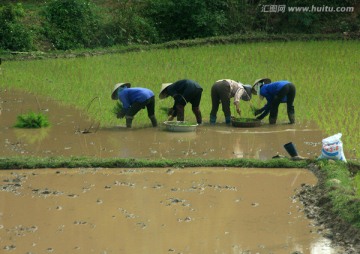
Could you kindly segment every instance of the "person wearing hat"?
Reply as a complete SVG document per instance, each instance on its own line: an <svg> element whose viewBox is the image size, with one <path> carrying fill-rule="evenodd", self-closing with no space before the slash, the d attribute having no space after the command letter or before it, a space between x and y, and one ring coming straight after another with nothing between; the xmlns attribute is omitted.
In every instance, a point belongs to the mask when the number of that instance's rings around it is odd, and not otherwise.
<svg viewBox="0 0 360 254"><path fill-rule="evenodd" d="M212 108L210 114L210 124L216 124L217 114L220 102L221 102L226 124L230 124L231 120L230 102L230 98L234 97L234 104L236 108L237 113L241 116L241 110L239 104L240 100L249 101L251 98L251 91L252 87L249 85L244 85L240 82L229 79L223 79L215 82L212 87L211 90Z"/></svg>
<svg viewBox="0 0 360 254"><path fill-rule="evenodd" d="M178 121L184 121L184 108L187 103L191 103L192 107L192 111L196 118L198 124L202 124L202 117L201 112L199 107L203 89L198 83L192 80L187 79L183 79L172 83L166 83L162 84L162 87L159 96L160 99L164 99L170 96L174 98L174 105L169 112L169 120L171 120L176 116Z"/></svg>
<svg viewBox="0 0 360 254"><path fill-rule="evenodd" d="M290 124L295 124L295 114L294 105L293 105L296 93L296 89L294 85L290 81L284 80L273 82L267 78L266 78L256 80L252 88L252 93L260 96L260 99L266 98L267 102L264 107L255 111L254 113L257 118L261 120L270 113L269 120L269 124L276 124L278 113L278 108L281 103L287 103L287 111L288 117Z"/></svg>
<svg viewBox="0 0 360 254"><path fill-rule="evenodd" d="M133 119L136 114L142 109L146 107L147 109L148 116L150 119L153 127L157 127L157 121L155 115L155 98L154 93L150 90L146 88L137 87L131 88L131 83L118 83L117 85L116 83L112 92L111 97L114 100L120 100L123 107L121 111L116 117L121 118L126 117L126 127L131 129Z"/></svg>

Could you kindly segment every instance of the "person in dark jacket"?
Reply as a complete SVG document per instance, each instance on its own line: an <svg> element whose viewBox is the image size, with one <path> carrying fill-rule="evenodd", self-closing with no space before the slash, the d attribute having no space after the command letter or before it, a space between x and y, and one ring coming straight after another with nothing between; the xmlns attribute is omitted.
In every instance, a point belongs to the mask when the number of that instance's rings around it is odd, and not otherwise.
<svg viewBox="0 0 360 254"><path fill-rule="evenodd" d="M187 79L183 79L172 83L166 83L162 84L162 87L159 96L160 99L164 99L170 96L174 98L174 104L172 108L169 112L169 120L171 120L176 116L178 121L184 121L184 108L187 103L191 103L192 107L192 111L196 118L198 124L202 124L202 117L199 105L200 105L200 102L203 90L201 86L196 82L192 80Z"/></svg>
<svg viewBox="0 0 360 254"><path fill-rule="evenodd" d="M131 89L131 83L120 83L115 85L111 95L112 100L119 100L122 104L122 110L118 113L117 118L121 118L126 117L126 127L131 128L134 117L140 110L146 107L147 109L148 116L150 119L153 127L157 127L157 121L155 115L155 98L154 93L150 90L146 88L136 87Z"/></svg>
<svg viewBox="0 0 360 254"><path fill-rule="evenodd" d="M255 111L254 113L257 118L261 120L270 113L269 120L269 124L276 124L278 113L278 108L281 103L287 103L287 108L288 118L291 124L295 124L295 118L294 101L296 93L296 89L294 85L290 81L284 80L273 82L267 78L256 80L252 88L252 93L260 96L260 99L266 98L267 102L264 107Z"/></svg>
<svg viewBox="0 0 360 254"><path fill-rule="evenodd" d="M240 82L228 79L223 79L215 82L212 87L211 90L212 108L210 114L210 124L216 124L217 114L220 102L221 102L226 124L230 124L231 120L230 102L230 98L234 97L234 104L236 108L237 113L241 116L241 110L239 104L240 100L249 101L251 98L252 92L252 87L249 85L244 85Z"/></svg>

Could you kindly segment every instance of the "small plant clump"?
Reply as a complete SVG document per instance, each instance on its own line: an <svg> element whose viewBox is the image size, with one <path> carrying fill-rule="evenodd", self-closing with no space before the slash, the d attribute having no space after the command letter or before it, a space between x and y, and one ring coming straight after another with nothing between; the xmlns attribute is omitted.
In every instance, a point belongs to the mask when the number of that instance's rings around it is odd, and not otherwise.
<svg viewBox="0 0 360 254"><path fill-rule="evenodd" d="M114 107L113 106L112 113L116 115L114 116L119 116L123 109L123 106L121 102L120 104L119 100Z"/></svg>
<svg viewBox="0 0 360 254"><path fill-rule="evenodd" d="M184 121L168 121L167 123L168 125L177 126L193 126L197 124L195 124L190 122Z"/></svg>
<svg viewBox="0 0 360 254"><path fill-rule="evenodd" d="M14 126L14 127L21 128L38 128L47 127L50 125L48 120L47 116L41 113L38 113L30 112L26 114L22 114L18 116L17 115L17 120Z"/></svg>
<svg viewBox="0 0 360 254"><path fill-rule="evenodd" d="M235 122L239 122L246 123L251 122L258 121L257 119L249 118L233 118L234 123Z"/></svg>
<svg viewBox="0 0 360 254"><path fill-rule="evenodd" d="M255 106L251 105L250 104L251 111L255 116L255 112L258 110Z"/></svg>

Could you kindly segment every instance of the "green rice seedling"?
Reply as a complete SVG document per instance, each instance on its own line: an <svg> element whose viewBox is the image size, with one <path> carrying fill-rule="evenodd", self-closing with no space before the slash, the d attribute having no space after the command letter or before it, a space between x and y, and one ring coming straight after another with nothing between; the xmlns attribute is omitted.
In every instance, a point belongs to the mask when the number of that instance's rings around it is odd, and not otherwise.
<svg viewBox="0 0 360 254"><path fill-rule="evenodd" d="M109 95L115 83L131 81L132 87L145 87L150 89L156 94L155 113L159 122L166 121L167 116L161 108L172 102L170 98L159 101L158 94L162 84L185 78L194 79L204 88L200 106L203 117L203 123L207 123L211 108L211 86L217 80L227 78L237 80L245 84L251 84L259 77L270 77L273 81L286 79L295 84L297 90L294 104L297 123L315 122L327 137L341 131L345 150L355 151L357 158L360 154L358 147L360 140L360 118L358 112L360 89L356 86L360 81L358 70L359 63L353 59L360 59L360 52L357 41L327 41L246 43L234 45L216 45L171 49L166 49L105 55L93 57L69 59L50 59L38 61L8 61L2 65L3 75L0 75L0 88L15 88L50 97L56 100L83 110L87 108L89 98L98 96L103 108L108 109L101 114L89 111L89 116L100 122L102 126L111 126L118 123L111 110L114 105ZM136 116L133 127L141 127L149 123L146 110L141 110ZM254 108L249 107L246 102L240 101L240 107L242 112L241 117L254 117ZM286 106L282 103L279 108L278 122L287 122ZM251 103L256 108L261 108L266 102L253 95ZM192 122L195 118L190 106L185 106L185 119ZM222 117L219 110L218 118ZM266 117L262 122L268 122Z"/></svg>
<svg viewBox="0 0 360 254"><path fill-rule="evenodd" d="M17 115L17 120L14 126L14 127L21 128L41 128L49 126L49 122L47 116L41 113L38 113L30 112L26 114L22 114L18 116Z"/></svg>
<svg viewBox="0 0 360 254"><path fill-rule="evenodd" d="M254 116L257 109L258 111L258 108L257 108L251 104L250 107L251 111L253 114Z"/></svg>
<svg viewBox="0 0 360 254"><path fill-rule="evenodd" d="M119 116L123 109L123 107L122 103L121 103L118 101L117 101L115 106L112 108L112 112L116 117Z"/></svg>
<svg viewBox="0 0 360 254"><path fill-rule="evenodd" d="M356 193L359 198L360 196L360 172L354 177L354 181L356 189Z"/></svg>

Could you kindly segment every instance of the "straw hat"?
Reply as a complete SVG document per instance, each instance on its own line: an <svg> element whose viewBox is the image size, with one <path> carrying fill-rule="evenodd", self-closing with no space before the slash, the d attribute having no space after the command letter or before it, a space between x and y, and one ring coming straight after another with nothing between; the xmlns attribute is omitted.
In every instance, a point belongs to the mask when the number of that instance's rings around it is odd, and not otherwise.
<svg viewBox="0 0 360 254"><path fill-rule="evenodd" d="M161 99L165 99L165 98L169 96L165 94L164 91L167 87L171 85L173 83L163 83L160 91L159 98Z"/></svg>
<svg viewBox="0 0 360 254"><path fill-rule="evenodd" d="M247 84L243 85L243 86L248 96L245 100L250 100L252 95L252 86L248 84Z"/></svg>
<svg viewBox="0 0 360 254"><path fill-rule="evenodd" d="M257 94L259 94L260 88L263 84L267 84L271 83L271 79L267 78L263 78L259 79L255 80L255 81L252 87L252 93L256 95Z"/></svg>
<svg viewBox="0 0 360 254"><path fill-rule="evenodd" d="M117 96L117 92L118 88L123 87L127 86L125 87L130 88L131 86L131 84L129 83L117 83L117 85L116 83L112 92L111 97L113 100L117 100L118 99Z"/></svg>

